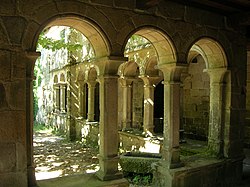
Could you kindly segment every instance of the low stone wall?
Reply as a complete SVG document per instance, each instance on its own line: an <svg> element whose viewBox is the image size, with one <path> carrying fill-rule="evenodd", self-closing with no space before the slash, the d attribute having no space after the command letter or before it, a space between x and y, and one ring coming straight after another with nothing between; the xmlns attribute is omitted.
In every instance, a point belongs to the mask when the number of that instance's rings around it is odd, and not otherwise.
<svg viewBox="0 0 250 187"><path fill-rule="evenodd" d="M242 171L242 159L228 159L220 160L213 158L209 158L198 158L194 159L190 162L186 162L184 167L179 168L175 169L168 169L166 165L161 161L156 164L153 173L154 176L153 181L153 186L162 187L180 187L178 186L187 187L235 187L237 182L241 181Z"/></svg>
<svg viewBox="0 0 250 187"><path fill-rule="evenodd" d="M95 147L97 147L99 144L99 123L97 122L89 122L84 119L79 118L75 120L76 122L76 136L78 140L82 140L84 142L88 145Z"/></svg>
<svg viewBox="0 0 250 187"><path fill-rule="evenodd" d="M140 135L135 134L128 132L119 131L120 144L119 149L120 147L120 152L127 152L136 151L152 153L160 153L161 151L161 147L162 143L160 142L164 141L156 138L158 137L153 138L149 137L145 137L140 134Z"/></svg>
<svg viewBox="0 0 250 187"><path fill-rule="evenodd" d="M126 152L128 153L123 154L120 156L120 160L119 162L122 168L123 172L127 172L128 173L130 172L135 173L139 173L143 174L152 173L152 169L151 165L156 162L160 161L161 157L161 155L160 154L150 153L131 152Z"/></svg>

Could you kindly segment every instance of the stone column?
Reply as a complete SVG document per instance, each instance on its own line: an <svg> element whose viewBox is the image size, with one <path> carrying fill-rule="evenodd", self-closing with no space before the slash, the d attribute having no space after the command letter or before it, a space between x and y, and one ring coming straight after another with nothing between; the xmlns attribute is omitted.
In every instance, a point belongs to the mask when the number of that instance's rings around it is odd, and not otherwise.
<svg viewBox="0 0 250 187"><path fill-rule="evenodd" d="M122 99L122 129L132 128L131 127L132 118L131 111L132 113L131 104L132 104L131 101L132 87L131 85L132 81L126 78L122 78L121 77L120 82L122 86L122 94L123 92Z"/></svg>
<svg viewBox="0 0 250 187"><path fill-rule="evenodd" d="M88 112L87 117L88 115L88 121L94 121L94 117L95 113L94 115L95 99L95 89L96 81L89 81L87 82L88 86Z"/></svg>
<svg viewBox="0 0 250 187"><path fill-rule="evenodd" d="M164 87L164 139L163 143L162 152L163 159L165 163L169 169L180 167L183 165L180 160L179 134L180 126L180 109L181 111L180 102L180 84L181 84L180 80L181 72L185 70L185 66L179 66L168 64L159 67L164 74L164 83L163 81Z"/></svg>
<svg viewBox="0 0 250 187"><path fill-rule="evenodd" d="M85 112L86 114L86 109L85 105L86 105L84 97L85 97L84 86L84 81L78 81L78 91L79 107L79 111L78 109L79 115L80 117L84 117Z"/></svg>
<svg viewBox="0 0 250 187"><path fill-rule="evenodd" d="M60 111L60 88L59 84L55 84L54 86L55 92L55 101L56 99L55 106L55 111Z"/></svg>
<svg viewBox="0 0 250 187"><path fill-rule="evenodd" d="M103 76L99 78L100 88L100 133L99 161L100 167L99 171L95 174L102 180L110 180L122 177L122 173L118 172L118 163L119 159L118 154L118 131L117 118L118 114L117 112L118 106L117 102L118 102L118 76Z"/></svg>
<svg viewBox="0 0 250 187"><path fill-rule="evenodd" d="M66 85L65 84L61 84L60 87L60 104L61 112L66 112L66 107L65 102L66 98L65 97L66 89Z"/></svg>
<svg viewBox="0 0 250 187"><path fill-rule="evenodd" d="M26 71L26 136L27 156L27 168L28 186L37 186L35 176L35 170L33 154L33 120L34 122L33 113L33 92L34 68L36 60L40 55L40 53L34 52L29 52L25 55L27 56Z"/></svg>
<svg viewBox="0 0 250 187"><path fill-rule="evenodd" d="M219 68L215 69L210 69L206 70L210 77L210 107L209 122L208 143L209 150L214 154L220 158L223 154L223 142L222 129L224 125L223 123L224 123L222 116L223 98L223 80L224 74L227 72L226 68Z"/></svg>
<svg viewBox="0 0 250 187"><path fill-rule="evenodd" d="M141 76L143 77L139 77L144 81L144 111L143 124L143 128L144 132L150 133L153 134L154 132L154 91L156 83L158 83L160 79L159 77L149 77Z"/></svg>

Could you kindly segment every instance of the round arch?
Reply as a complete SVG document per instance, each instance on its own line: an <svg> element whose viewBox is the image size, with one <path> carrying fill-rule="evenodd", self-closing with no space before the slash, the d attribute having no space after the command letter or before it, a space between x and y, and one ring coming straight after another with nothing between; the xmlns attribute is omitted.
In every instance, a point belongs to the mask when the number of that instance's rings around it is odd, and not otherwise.
<svg viewBox="0 0 250 187"><path fill-rule="evenodd" d="M36 29L35 33L31 33L33 36L32 40L30 44L26 43L27 47L30 51L35 51L40 33L45 29L54 26L66 26L71 27L79 31L80 32L88 39L92 46L94 50L95 58L99 58L107 56L109 56L110 52L110 44L105 34L100 28L99 26L92 21L84 17L69 14L68 16L67 14L63 16L63 17L59 15L49 18L42 23L39 28ZM27 42L31 39L26 37L31 37L25 35L24 40L27 39Z"/></svg>
<svg viewBox="0 0 250 187"><path fill-rule="evenodd" d="M99 70L98 70L97 66L92 65L90 66L86 69L85 76L86 81L96 81L99 74Z"/></svg>
<svg viewBox="0 0 250 187"><path fill-rule="evenodd" d="M187 61L189 62L193 60L196 56L200 54L203 58L205 60L206 66L207 69L224 68L225 68L228 66L227 59L226 55L222 46L215 40L211 38L205 37L198 39L191 47L188 54Z"/></svg>
<svg viewBox="0 0 250 187"><path fill-rule="evenodd" d="M55 75L54 74L53 83L58 83L58 77L59 76Z"/></svg>
<svg viewBox="0 0 250 187"><path fill-rule="evenodd" d="M155 49L157 55L158 61L158 65L162 64L175 63L177 62L177 59L175 47L172 41L169 36L162 31L160 29L149 26L150 27L143 27L131 32L129 36L126 39L126 41L133 35L138 35L147 39L152 45ZM125 49L125 46L127 42L124 43L123 49Z"/></svg>
<svg viewBox="0 0 250 187"><path fill-rule="evenodd" d="M224 143L223 142L225 130L224 128L226 124L225 122L225 118L228 118L230 114L225 112L227 109L225 103L229 102L231 85L231 81L225 81L225 76L229 70L227 70L228 64L227 57L225 53L225 50L219 42L212 38L208 37L202 37L195 41L190 48L187 59L190 63L197 55L201 55L205 63L205 69L209 76L207 83L209 79L209 83L209 91L209 104L207 104L209 113L208 118L208 134L207 132L208 147L211 152L217 156L225 156ZM204 98L208 96L206 94Z"/></svg>
<svg viewBox="0 0 250 187"><path fill-rule="evenodd" d="M61 73L60 76L60 82L65 82L65 77L64 73Z"/></svg>

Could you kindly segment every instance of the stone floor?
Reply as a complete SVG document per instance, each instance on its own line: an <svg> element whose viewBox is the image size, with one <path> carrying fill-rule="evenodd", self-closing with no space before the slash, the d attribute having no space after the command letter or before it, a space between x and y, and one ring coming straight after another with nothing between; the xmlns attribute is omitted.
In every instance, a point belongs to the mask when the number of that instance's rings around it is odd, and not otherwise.
<svg viewBox="0 0 250 187"><path fill-rule="evenodd" d="M53 135L50 131L45 131L43 132L35 133L34 138L34 158L36 166L36 178L38 182L39 187L77 187L84 186L88 187L105 186L117 187L119 186L124 187L129 185L126 179L123 179L111 181L106 181L104 182L97 179L94 174L99 168L97 156L98 150L84 146L81 142L67 142L64 138L57 136ZM238 187L250 187L250 149L245 149L246 158L244 159L243 172L243 180L239 182ZM202 144L192 142L191 146L199 146L203 147ZM130 184L130 187L135 186L135 185ZM189 146L188 143L183 146Z"/></svg>

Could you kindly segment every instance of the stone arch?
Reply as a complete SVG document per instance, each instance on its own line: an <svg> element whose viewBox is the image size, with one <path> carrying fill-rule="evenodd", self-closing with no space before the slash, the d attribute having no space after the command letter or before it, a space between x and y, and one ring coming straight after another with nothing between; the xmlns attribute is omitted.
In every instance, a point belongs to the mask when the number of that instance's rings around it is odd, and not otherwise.
<svg viewBox="0 0 250 187"><path fill-rule="evenodd" d="M76 80L79 81L84 81L85 79L85 75L84 71L80 70L81 71L77 71L77 75L76 78L77 76Z"/></svg>
<svg viewBox="0 0 250 187"><path fill-rule="evenodd" d="M54 26L66 26L71 27L79 31L80 32L88 39L94 50L95 57L98 58L109 56L110 52L110 45L106 35L99 25L98 25L93 21L92 20L87 18L80 15L65 14L63 17L58 14L56 14L52 16L54 17L43 18L45 19L38 27L32 23L30 23L30 29L28 26L27 33L24 34L23 46L29 50L34 51L36 50L37 43L40 33L45 29Z"/></svg>
<svg viewBox="0 0 250 187"><path fill-rule="evenodd" d="M162 75L161 71L157 68L157 58L158 57L154 56L152 57L147 61L145 69L145 75L154 76L162 76Z"/></svg>
<svg viewBox="0 0 250 187"><path fill-rule="evenodd" d="M227 62L227 58L223 48L220 43L213 39L208 37L205 37L198 39L192 46L189 51L190 51L188 54L188 60L186 61L190 62L193 59L199 54L202 56L205 61L207 70L208 69L221 68L225 68L228 66Z"/></svg>
<svg viewBox="0 0 250 187"><path fill-rule="evenodd" d="M118 70L118 72L119 76L124 77L134 77L139 76L139 67L137 63L133 61L128 61L128 62L121 64Z"/></svg>
<svg viewBox="0 0 250 187"><path fill-rule="evenodd" d="M158 28L150 26L143 26L145 27L137 28L138 29L132 31L128 37L127 35L126 41L134 34L141 36L145 38L152 44L155 49L157 55L158 61L158 65L172 63L176 63L177 61L176 51L175 48L174 44L168 35ZM123 49L125 49L125 46L127 42L125 42L123 46Z"/></svg>
<svg viewBox="0 0 250 187"><path fill-rule="evenodd" d="M61 73L60 76L60 82L65 82L65 77L64 73Z"/></svg>
<svg viewBox="0 0 250 187"><path fill-rule="evenodd" d="M88 67L87 68L85 72L85 80L88 81L96 81L99 74L99 70L97 66L93 65L92 65Z"/></svg>
<svg viewBox="0 0 250 187"><path fill-rule="evenodd" d="M56 83L58 83L58 76L56 75L54 75L53 81L54 85Z"/></svg>
<svg viewBox="0 0 250 187"><path fill-rule="evenodd" d="M103 31L106 28L110 29L112 26L107 18L101 19L105 16L101 15L95 8L92 12L86 11L86 7L84 3L80 3L72 2L67 6L62 6L65 2L50 3L46 4L40 1L39 3L32 6L30 5L22 5L23 2L20 2L20 6L30 6L26 13L28 15L32 15L32 20L27 21L27 28L23 34L22 41L22 46L24 50L32 52L36 51L37 43L40 34L42 30L49 27L57 25L58 26L68 26L76 29L86 36L90 42L94 50L95 58L99 58L109 56L110 52L110 45L105 32ZM33 159L32 147L33 145L31 140L32 134L27 134L26 138L28 143L28 161L32 166L28 172L28 180L30 184L36 184L33 164L34 160ZM77 7L74 5L78 3L80 8L84 5L83 9L79 8L74 11L69 11L67 10L73 7ZM27 127L27 129L32 129L33 121L32 123L32 118L28 118L29 120ZM33 113L31 105L27 105L27 109L28 113L32 114ZM58 83L60 79L59 75L56 75L56 78L54 77L56 81L56 87L58 87ZM70 72L65 73L65 78L70 80ZM33 68L30 68L30 72L27 73L32 75ZM60 7L54 5L56 4L61 4ZM43 5L39 7L40 4L44 4ZM100 17L94 17L98 15ZM32 93L32 90L29 91ZM96 21L92 21L96 19ZM104 28L103 30L100 28ZM97 14L94 13L98 12Z"/></svg>
<svg viewBox="0 0 250 187"><path fill-rule="evenodd" d="M223 151L225 145L223 141L224 137L225 118L228 118L228 114L224 112L226 111L226 106L224 105L225 101L230 97L230 89L231 81L225 81L225 76L228 72L227 67L228 67L228 63L224 48L222 46L219 42L212 38L208 37L202 37L195 41L190 49L187 59L189 63L198 56L198 58L200 54L205 63L205 70L202 70L208 73L209 77L209 111L208 116L209 114L208 131L208 146L210 151L214 154L218 156L225 156L225 153Z"/></svg>

